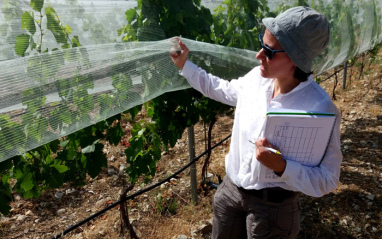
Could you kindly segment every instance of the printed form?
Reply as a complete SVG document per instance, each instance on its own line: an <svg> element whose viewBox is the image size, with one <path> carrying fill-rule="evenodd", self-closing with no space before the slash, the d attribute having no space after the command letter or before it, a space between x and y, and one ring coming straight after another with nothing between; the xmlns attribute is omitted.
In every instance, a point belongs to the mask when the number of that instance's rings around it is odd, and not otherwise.
<svg viewBox="0 0 382 239"><path fill-rule="evenodd" d="M268 139L269 142L281 152L284 159L298 162L304 165L313 167L319 165L325 153L333 128L335 120L335 114L314 112L298 111L287 109L272 109L267 114L264 133L264 137ZM262 165L259 167L259 181L264 182L277 182L281 181L279 176L275 175L273 171Z"/></svg>

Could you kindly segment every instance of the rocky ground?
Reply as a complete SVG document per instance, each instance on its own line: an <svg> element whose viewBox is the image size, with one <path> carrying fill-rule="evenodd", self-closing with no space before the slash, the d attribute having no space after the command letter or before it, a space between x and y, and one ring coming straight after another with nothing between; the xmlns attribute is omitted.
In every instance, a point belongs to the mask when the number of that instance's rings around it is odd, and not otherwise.
<svg viewBox="0 0 382 239"><path fill-rule="evenodd" d="M298 238L382 238L382 79L381 54L379 54L376 62L369 67L367 58L363 58L367 64L362 75L360 77L360 60L348 72L348 77L345 89L342 89L342 73L339 73L337 85L334 76L321 84L330 95L336 98L335 103L342 114L341 137L344 160L342 164L341 183L335 191L321 198L302 196L302 228ZM25 200L17 195L11 205L12 211L8 217L0 216L0 237L5 239L24 238L51 238L68 227L86 218L118 200L125 164L124 145L112 146L106 145L105 150L108 156L109 167L94 179L89 179L87 185L81 188L66 187L45 192L39 199ZM155 189L128 201L129 218L139 238L209 238L213 213L211 205L215 189L205 194L199 190L197 204L193 206L191 202L189 169L176 178ZM69 233L65 238L120 238L121 225L120 208L116 207ZM178 170L189 161L188 154L187 132L174 148L164 154L157 168L158 174L147 185L141 182L128 194L136 192L166 178ZM228 152L229 140L213 150L209 172L212 180L217 182L217 175L224 176L224 155ZM213 133L213 144L230 134L233 117L221 116L215 126ZM196 148L196 156L205 150L204 127L201 123L195 126ZM197 164L198 181L200 177L203 158ZM126 140L129 136L130 125L125 124ZM124 238L129 238L125 232Z"/></svg>

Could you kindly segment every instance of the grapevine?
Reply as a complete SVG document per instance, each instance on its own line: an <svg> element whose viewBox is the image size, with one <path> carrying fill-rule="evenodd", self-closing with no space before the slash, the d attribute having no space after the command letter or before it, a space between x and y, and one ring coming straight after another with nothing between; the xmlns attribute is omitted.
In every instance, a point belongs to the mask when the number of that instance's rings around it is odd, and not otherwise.
<svg viewBox="0 0 382 239"><path fill-rule="evenodd" d="M95 106L99 107L99 113L95 118L104 119L131 98L143 98L145 93L158 90L148 79L149 74L171 81L168 71L159 65L154 65L149 69L142 69L144 90L134 88L131 75L120 69L130 67L121 63L108 68L107 73L111 76L114 98L111 94L89 95L88 90L94 88L93 77L81 70L91 65L86 49L81 47L81 42L78 36L74 35L71 27L60 20L57 11L44 0L30 0L30 10L22 12L18 2L6 0L2 6L8 25L0 26L0 30L6 32L4 39L15 42L14 52L3 52L8 56L29 57L28 75L32 81L47 83L50 77L62 68L65 62L77 62L78 66L72 78L55 80L53 85L58 89L61 100L57 105L48 104L45 96L31 101L35 95L44 95L45 87L38 87L25 90L22 97L22 102L27 108L21 123L13 122L8 115L0 115L0 147L24 152L28 142L36 142L36 148L0 163L0 213L8 215L13 193L16 192L26 198L39 197L45 190L61 187L65 182L78 186L85 184L87 174L94 179L108 163L103 149L105 142L124 145L127 165L126 172L131 183L136 183L141 176L149 179L156 174L156 164L161 158L161 153L174 146L186 128L195 124L200 120L210 125L210 132L216 117L222 114L233 114L233 108L204 97L194 90L190 89L163 94L152 100L132 108L123 114L130 114L133 120L131 137L128 142L122 138L121 113L68 135L64 133L69 126L83 121L92 122L91 114ZM286 2L273 12L268 8L266 0L226 0L212 12L196 0L173 1L159 0L138 0L138 7L126 11L126 25L120 27L117 33L120 41L126 42L163 40L176 36L180 36L198 41L253 50L258 48L258 34L265 30L258 25L263 17L274 16L281 11L296 5L309 5L325 15L331 22L331 42L326 52L318 57L317 61L331 65L334 61L334 56L341 55L343 39L349 39L348 51L343 56L344 60L350 59L354 61L364 34L371 31L373 36L381 36L379 11L374 0L353 2L346 4L339 0L334 0L325 5L323 0L309 2L300 0ZM190 55L190 59L207 71L218 75L220 71L232 76L239 70L239 65L233 63L231 68L207 65L204 60ZM107 34L107 29L101 27L94 18L88 16L83 18L85 31L92 35ZM358 9L374 8L374 19L367 29L351 16L361 14ZM65 135L49 143L39 146L50 133L48 127ZM48 49L45 38L46 34L53 34L56 46ZM134 119L143 106L149 119ZM373 60L379 49L375 48L369 52ZM15 26L13 18L21 18L21 25ZM378 46L375 37L369 46ZM345 23L349 29L346 33L341 27ZM53 116L63 119L61 123L57 123ZM78 16L83 16L83 9L79 8ZM16 29L24 32L15 36ZM202 174L207 171L207 160ZM43 108L48 110L46 114L41 113ZM316 65L318 69L324 66ZM134 92L128 94L122 92Z"/></svg>

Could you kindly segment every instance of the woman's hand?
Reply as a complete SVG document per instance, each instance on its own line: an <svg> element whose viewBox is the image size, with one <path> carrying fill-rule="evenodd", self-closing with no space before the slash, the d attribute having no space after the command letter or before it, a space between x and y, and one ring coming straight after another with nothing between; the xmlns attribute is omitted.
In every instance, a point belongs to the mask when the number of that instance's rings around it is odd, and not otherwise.
<svg viewBox="0 0 382 239"><path fill-rule="evenodd" d="M285 170L286 166L286 162L282 157L282 155L273 153L266 149L265 147L275 148L269 142L266 138L265 138L258 140L255 142L256 148L256 157L259 162L270 169L277 173L281 175Z"/></svg>
<svg viewBox="0 0 382 239"><path fill-rule="evenodd" d="M178 38L175 38L178 40L181 51L180 52L178 51L170 51L170 56L175 65L181 70L182 70L185 63L187 59L187 57L189 50L183 42Z"/></svg>

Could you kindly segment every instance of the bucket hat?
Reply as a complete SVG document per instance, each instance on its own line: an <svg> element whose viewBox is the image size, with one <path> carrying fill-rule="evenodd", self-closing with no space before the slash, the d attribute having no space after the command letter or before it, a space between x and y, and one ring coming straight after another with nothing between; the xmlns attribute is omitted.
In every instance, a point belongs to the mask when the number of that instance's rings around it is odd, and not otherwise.
<svg viewBox="0 0 382 239"><path fill-rule="evenodd" d="M286 53L294 63L297 66L302 70L307 73L311 72L312 64L313 59L326 48L329 42L330 27L328 21L324 16L313 9L308 7L299 6L297 7L291 8L282 13L275 18L264 18L262 21L265 26L280 43Z"/></svg>

